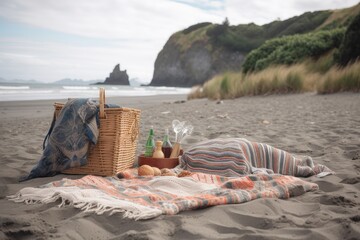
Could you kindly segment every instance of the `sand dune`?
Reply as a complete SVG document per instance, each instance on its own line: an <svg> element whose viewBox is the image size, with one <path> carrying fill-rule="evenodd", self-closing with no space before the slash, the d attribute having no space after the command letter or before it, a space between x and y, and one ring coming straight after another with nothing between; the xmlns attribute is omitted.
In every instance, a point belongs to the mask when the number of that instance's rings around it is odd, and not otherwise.
<svg viewBox="0 0 360 240"><path fill-rule="evenodd" d="M156 138L161 139L164 133L164 128L169 127L173 119L189 121L195 127L192 136L188 137L183 146L185 150L193 143L201 140L219 137L244 137L254 141L263 142L299 155L310 155L317 163L324 164L337 173L324 178L310 177L305 180L317 183L321 189L288 200L272 199L259 199L243 204L218 206L200 210L183 212L173 216L162 216L148 221L135 221L122 218L122 214L108 215L97 215L82 212L70 206L58 208L56 203L44 205L40 204L30 205L8 201L5 196L13 194L24 187L41 185L64 177L77 178L81 176L58 175L51 178L39 178L18 184L18 178L30 170L39 159L42 153L42 142L52 119L53 101L0 102L0 149L1 153L0 184L0 239L192 239L360 239L360 102L360 94L345 93L330 95L318 95L309 93L305 94L247 97L219 102L204 99L187 101L185 95L159 96L136 98L109 98L108 102L142 109L139 144L137 154L142 154L150 125L154 126Z"/></svg>

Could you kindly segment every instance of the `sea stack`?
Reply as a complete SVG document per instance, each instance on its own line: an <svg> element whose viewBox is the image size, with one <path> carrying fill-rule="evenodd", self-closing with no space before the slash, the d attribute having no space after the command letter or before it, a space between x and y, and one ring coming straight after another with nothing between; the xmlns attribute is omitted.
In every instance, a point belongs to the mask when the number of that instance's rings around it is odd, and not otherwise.
<svg viewBox="0 0 360 240"><path fill-rule="evenodd" d="M114 68L112 72L110 73L109 78L108 76L103 84L118 85L130 85L129 81L129 77L126 71L127 70L122 71L120 70L120 66L118 63Z"/></svg>

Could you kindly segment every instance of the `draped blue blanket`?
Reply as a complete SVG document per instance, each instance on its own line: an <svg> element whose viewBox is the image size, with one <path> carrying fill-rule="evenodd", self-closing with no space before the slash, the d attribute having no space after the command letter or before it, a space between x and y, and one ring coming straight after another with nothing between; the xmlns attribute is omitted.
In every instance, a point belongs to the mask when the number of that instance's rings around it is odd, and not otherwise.
<svg viewBox="0 0 360 240"><path fill-rule="evenodd" d="M54 119L47 136L44 141L44 149L43 154L37 165L34 166L29 175L22 177L19 181L23 181L38 177L52 176L71 167L76 167L85 165L87 162L87 157L89 148L89 144L96 144L99 133L98 108L96 102L90 99L70 99L64 106L56 120Z"/></svg>

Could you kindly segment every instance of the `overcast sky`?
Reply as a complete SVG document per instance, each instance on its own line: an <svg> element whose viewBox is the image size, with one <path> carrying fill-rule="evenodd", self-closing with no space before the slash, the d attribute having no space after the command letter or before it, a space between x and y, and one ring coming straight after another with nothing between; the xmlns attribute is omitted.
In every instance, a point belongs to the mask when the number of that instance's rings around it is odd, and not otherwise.
<svg viewBox="0 0 360 240"><path fill-rule="evenodd" d="M220 24L227 16L231 25L253 22L260 25L270 22L278 18L282 20L310 11L343 8L357 4L359 0L217 0L44 0L0 0L0 78L10 79L34 79L46 82L50 82L65 78L92 80L104 80L116 64L120 63L121 69L127 69L130 78L136 78L145 83L150 82L153 74L154 63L157 55L172 33L197 23L206 21Z"/></svg>

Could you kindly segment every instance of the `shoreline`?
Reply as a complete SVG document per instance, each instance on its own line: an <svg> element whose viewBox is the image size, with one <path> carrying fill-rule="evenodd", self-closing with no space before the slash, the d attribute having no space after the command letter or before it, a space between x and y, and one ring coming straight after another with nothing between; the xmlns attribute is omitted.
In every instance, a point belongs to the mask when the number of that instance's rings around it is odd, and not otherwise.
<svg viewBox="0 0 360 240"><path fill-rule="evenodd" d="M75 85L71 86L61 85L51 85L43 84L24 86L7 86L1 86L0 82L0 102L17 101L21 102L26 101L52 100L55 101L60 99L75 98L99 98L99 89L103 87L106 91L106 96L111 97L148 97L162 95L177 95L188 94L191 90L191 88L175 87L165 87L161 86L157 87L147 86L135 86L113 85L103 85L93 86L89 85L79 86Z"/></svg>
<svg viewBox="0 0 360 240"><path fill-rule="evenodd" d="M339 93L328 95L306 94L297 94L244 97L220 102L204 99L186 101L187 95L167 95L140 97L109 97L107 102L142 110L140 132L137 150L137 155L143 152L150 125L154 125L155 137L160 140L163 136L164 128L169 127L172 139L171 120L177 119L191 123L194 127L193 134L182 144L185 151L193 143L206 139L234 137L243 137L253 141L263 142L294 154L311 156L316 163L324 164L337 173L323 178L311 177L302 179L318 184L319 190L286 200L278 199L259 199L242 204L216 206L204 209L184 212L173 216L161 216L148 221L135 221L122 218L122 214L104 215L89 214L69 206L58 208L59 203L27 205L8 201L5 196L13 194L24 187L34 187L67 177L74 179L81 176L60 174L53 177L35 179L21 183L17 181L20 176L30 171L33 165L37 163L42 153L42 141L48 130L52 117L54 100L0 102L1 124L0 161L0 239L93 239L229 239L290 239L295 236L299 239L355 239L360 237L359 219L360 201L360 94L352 93Z"/></svg>
<svg viewBox="0 0 360 240"><path fill-rule="evenodd" d="M46 117L50 116L49 112L53 111L54 107L53 106L55 102L62 103L66 103L67 99L63 97L62 99L38 100L33 100L25 101L27 100L11 101L0 101L0 112L7 113L7 111L11 111L10 118L14 116L12 114L17 114L13 117L20 117L22 113L27 115L28 111L32 112L36 111L36 114L32 115L32 117ZM132 108L141 107L145 107L149 104L157 104L161 102L165 102L186 101L187 95L185 94L170 94L168 95L163 95L143 96L139 97L139 96L110 97L106 97L105 102L110 103L118 104L121 106ZM2 115L3 120L4 115ZM18 114L15 113L18 112Z"/></svg>

